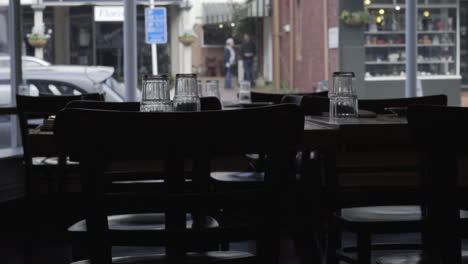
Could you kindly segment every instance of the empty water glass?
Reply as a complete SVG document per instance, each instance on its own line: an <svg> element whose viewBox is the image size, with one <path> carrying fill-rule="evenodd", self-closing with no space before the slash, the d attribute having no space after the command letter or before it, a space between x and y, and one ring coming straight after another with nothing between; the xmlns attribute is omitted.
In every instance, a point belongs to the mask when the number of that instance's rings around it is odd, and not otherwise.
<svg viewBox="0 0 468 264"><path fill-rule="evenodd" d="M203 87L201 96L204 97L212 97L210 96L216 97L221 100L220 90L219 85L219 81L217 80L207 80L204 87Z"/></svg>
<svg viewBox="0 0 468 264"><path fill-rule="evenodd" d="M331 89L329 89L330 109L329 108L330 117L357 117L358 113L358 99L357 94L352 84L354 73L350 72L335 72L333 75L333 85Z"/></svg>
<svg viewBox="0 0 468 264"><path fill-rule="evenodd" d="M251 83L248 81L243 81L240 83L239 98L239 103L251 103Z"/></svg>
<svg viewBox="0 0 468 264"><path fill-rule="evenodd" d="M169 80L167 75L159 75L157 76L144 76L142 83L142 99L140 109L141 112L168 112L172 111L172 104L170 98L169 84Z"/></svg>
<svg viewBox="0 0 468 264"><path fill-rule="evenodd" d="M328 80L320 80L322 81L318 81L317 86L316 92L328 91Z"/></svg>
<svg viewBox="0 0 468 264"><path fill-rule="evenodd" d="M203 97L203 85L202 80L197 80L198 92L199 97Z"/></svg>
<svg viewBox="0 0 468 264"><path fill-rule="evenodd" d="M335 117L357 117L358 113L358 101L356 96L336 96L330 98L330 115L332 118Z"/></svg>
<svg viewBox="0 0 468 264"><path fill-rule="evenodd" d="M198 83L196 74L176 74L176 80L175 95L173 101L174 111L200 111L200 100L198 90Z"/></svg>

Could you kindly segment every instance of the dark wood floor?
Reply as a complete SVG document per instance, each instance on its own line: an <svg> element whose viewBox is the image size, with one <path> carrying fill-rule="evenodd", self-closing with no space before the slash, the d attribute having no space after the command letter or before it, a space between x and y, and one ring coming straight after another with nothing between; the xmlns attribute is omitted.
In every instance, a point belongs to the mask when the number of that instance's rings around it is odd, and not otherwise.
<svg viewBox="0 0 468 264"><path fill-rule="evenodd" d="M71 262L71 247L65 232L67 225L80 218L82 214L83 205L77 202L68 201L64 203L53 197L37 202L34 209L35 213L29 212L25 202L20 200L6 203L0 205L0 264L64 264ZM146 247L113 247L113 255L119 256L153 254L163 252L162 248ZM299 260L295 254L293 243L289 237L285 236L281 248L281 263L288 264L300 264ZM418 242L420 237L416 234L398 234L394 235L375 236L375 241L396 242ZM231 245L233 249L254 252L255 248L254 243L244 242ZM354 243L354 237L345 233L344 244L349 245ZM374 257L384 254L389 252L375 252ZM466 249L468 244L464 243Z"/></svg>

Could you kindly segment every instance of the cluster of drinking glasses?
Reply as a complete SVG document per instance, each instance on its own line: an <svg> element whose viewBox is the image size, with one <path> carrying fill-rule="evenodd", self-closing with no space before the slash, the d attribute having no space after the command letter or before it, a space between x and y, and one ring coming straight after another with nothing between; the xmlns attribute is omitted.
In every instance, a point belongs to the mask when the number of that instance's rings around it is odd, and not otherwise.
<svg viewBox="0 0 468 264"><path fill-rule="evenodd" d="M142 112L160 112L183 111L200 111L200 97L213 96L220 98L219 80L207 81L205 85L203 86L202 82L197 80L197 74L177 74L176 77L174 99L171 101L170 95L170 87L168 75L148 76L144 76L142 83L142 100L140 110Z"/></svg>
<svg viewBox="0 0 468 264"><path fill-rule="evenodd" d="M330 107L329 111L332 118L337 117L357 117L358 113L358 100L357 93L352 84L353 80L355 76L353 72L335 72L333 75L333 85L331 90L330 88L328 94L330 101Z"/></svg>

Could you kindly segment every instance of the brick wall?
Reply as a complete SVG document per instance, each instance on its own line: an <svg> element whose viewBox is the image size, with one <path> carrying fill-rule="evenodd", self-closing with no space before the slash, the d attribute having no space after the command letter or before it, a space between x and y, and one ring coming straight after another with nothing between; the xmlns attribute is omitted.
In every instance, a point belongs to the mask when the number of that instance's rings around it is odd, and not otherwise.
<svg viewBox="0 0 468 264"><path fill-rule="evenodd" d="M327 16L328 28L338 26L338 14L339 0L327 0L328 14L323 14L326 10L321 0L291 0L289 1L280 1L281 10L280 11L281 39L280 66L282 85L290 86L292 77L294 77L294 87L299 91L306 92L310 92L314 91L318 81L331 78L325 76L327 67L330 74L338 69L338 49L328 50L328 65L325 65L325 38L328 38L328 30L324 30L324 16ZM291 25L291 29L295 30L294 45L294 73L290 73L291 53L290 32L284 31L284 25ZM292 1L296 1L295 21L290 20L290 9L292 5Z"/></svg>

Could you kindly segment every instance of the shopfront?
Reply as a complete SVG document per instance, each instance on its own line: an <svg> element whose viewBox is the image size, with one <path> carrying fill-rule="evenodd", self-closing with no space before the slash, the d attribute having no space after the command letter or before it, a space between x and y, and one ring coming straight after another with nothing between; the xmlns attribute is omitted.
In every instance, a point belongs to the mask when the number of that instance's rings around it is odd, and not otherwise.
<svg viewBox="0 0 468 264"><path fill-rule="evenodd" d="M406 58L405 45L405 0L365 0L363 1L342 1L340 8L340 70L348 70L356 72L360 98L381 98L404 97L406 76L405 67ZM418 50L417 60L418 66L418 95L447 94L451 105L459 105L462 76L468 75L465 67L461 68L461 37L460 0L418 0L418 15L417 28ZM346 19L342 12L354 13L364 11L361 23Z"/></svg>
<svg viewBox="0 0 468 264"><path fill-rule="evenodd" d="M27 35L32 32L35 22L35 16L38 8L41 8L42 20L44 27L44 33L49 36L47 43L43 48L43 59L54 64L97 65L111 66L115 68L115 77L123 78L123 8L122 1L63 1L45 0L38 6L35 1L22 2L23 32L23 55L35 56L35 48L28 43ZM148 1L141 1L141 4L137 5L137 29L138 51L138 75L151 74L151 46L145 43L144 10L147 6ZM158 65L160 73L171 73L171 62L170 55L171 45L179 45L177 43L158 44ZM1 22L7 19L7 7L0 10L0 52L7 52L6 30L1 30L7 24ZM158 6L165 6L168 10L168 27L173 21L171 15L177 15L179 11L178 0L172 1L157 1ZM170 35L172 31L168 30L170 40Z"/></svg>

